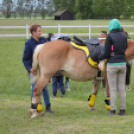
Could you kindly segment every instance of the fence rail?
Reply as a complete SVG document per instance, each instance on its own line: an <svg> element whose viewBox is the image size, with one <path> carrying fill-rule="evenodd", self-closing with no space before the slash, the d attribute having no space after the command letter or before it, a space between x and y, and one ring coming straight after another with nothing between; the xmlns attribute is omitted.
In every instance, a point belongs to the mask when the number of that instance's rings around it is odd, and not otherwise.
<svg viewBox="0 0 134 134"><path fill-rule="evenodd" d="M85 25L81 26L83 25L68 26L63 26L59 24L58 26L42 26L42 28L56 28L58 29L58 33L54 33L56 34L60 34L61 32L61 28L88 28L88 33L65 33L68 34L70 36L76 35L79 36L89 36L87 37L91 38L91 35L100 35L100 33L91 33L91 28L95 28L108 27L108 25L93 26L89 24L90 25ZM27 25L25 26L0 26L0 29L26 29L26 34L0 34L0 37L26 37L26 39L30 39L28 38L32 35L30 34L29 33L29 27L31 26ZM134 25L122 25L122 27L134 27ZM41 35L46 36L49 34L45 33ZM134 33L129 33L129 35L134 35Z"/></svg>

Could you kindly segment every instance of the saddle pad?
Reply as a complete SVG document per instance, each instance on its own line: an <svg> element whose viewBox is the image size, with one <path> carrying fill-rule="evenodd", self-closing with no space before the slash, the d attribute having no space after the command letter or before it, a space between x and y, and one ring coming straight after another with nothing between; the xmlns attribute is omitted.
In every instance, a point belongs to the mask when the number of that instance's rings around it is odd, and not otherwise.
<svg viewBox="0 0 134 134"><path fill-rule="evenodd" d="M70 44L74 47L78 49L83 50L86 56L86 61L87 59L88 64L97 69L98 67L98 62L92 60L92 58L88 55L90 54L87 46L82 46L78 45L74 42L70 42Z"/></svg>

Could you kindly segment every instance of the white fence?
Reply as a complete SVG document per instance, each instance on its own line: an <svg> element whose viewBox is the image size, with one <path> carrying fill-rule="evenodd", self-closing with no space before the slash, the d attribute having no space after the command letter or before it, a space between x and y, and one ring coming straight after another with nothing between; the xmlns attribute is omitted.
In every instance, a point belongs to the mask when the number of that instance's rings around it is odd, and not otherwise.
<svg viewBox="0 0 134 134"><path fill-rule="evenodd" d="M91 33L91 28L95 28L108 27L108 25L95 26L89 25L91 24L83 26L82 25L72 26L63 26L59 24L58 26L42 26L42 28L56 28L58 29L58 33L54 33L56 34L60 34L61 32L61 28L88 28L88 31L90 32L86 33L65 33L68 34L70 36L76 35L79 36L88 36L90 39L91 35L99 35L100 37L100 33ZM29 33L29 27L31 27L27 25L25 26L0 26L0 29L26 29L26 34L0 34L0 37L26 37L26 39L30 39L28 38L32 35L30 34ZM134 27L134 25L122 25L122 27ZM47 33L41 35L46 36L49 34ZM129 33L129 35L134 35L134 33Z"/></svg>

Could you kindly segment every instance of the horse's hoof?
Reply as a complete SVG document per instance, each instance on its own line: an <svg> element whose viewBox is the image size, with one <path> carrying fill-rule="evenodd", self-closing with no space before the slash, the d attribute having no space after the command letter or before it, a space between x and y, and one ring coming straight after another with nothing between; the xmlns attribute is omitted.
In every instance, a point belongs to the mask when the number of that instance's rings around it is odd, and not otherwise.
<svg viewBox="0 0 134 134"><path fill-rule="evenodd" d="M88 103L90 107L94 107L95 103L95 97L96 97L93 93L89 99L89 102Z"/></svg>
<svg viewBox="0 0 134 134"><path fill-rule="evenodd" d="M106 105L106 109L109 110L110 110L111 106L110 105Z"/></svg>
<svg viewBox="0 0 134 134"><path fill-rule="evenodd" d="M30 114L32 114L31 119L36 118L34 117L38 117L38 114L37 109L34 109L30 108L29 111Z"/></svg>
<svg viewBox="0 0 134 134"><path fill-rule="evenodd" d="M106 109L109 110L110 110L111 106L110 105L110 97L108 97L104 100L106 104Z"/></svg>
<svg viewBox="0 0 134 134"><path fill-rule="evenodd" d="M70 91L70 89L68 88L65 89L68 91Z"/></svg>
<svg viewBox="0 0 134 134"><path fill-rule="evenodd" d="M89 101L89 103L88 103L90 107L94 107L94 102L93 101Z"/></svg>
<svg viewBox="0 0 134 134"><path fill-rule="evenodd" d="M33 114L31 117L31 119L38 117L38 112L37 114Z"/></svg>
<svg viewBox="0 0 134 134"><path fill-rule="evenodd" d="M89 106L89 110L95 110L95 106L93 107Z"/></svg>
<svg viewBox="0 0 134 134"><path fill-rule="evenodd" d="M28 111L31 115L32 113L32 109L31 107Z"/></svg>

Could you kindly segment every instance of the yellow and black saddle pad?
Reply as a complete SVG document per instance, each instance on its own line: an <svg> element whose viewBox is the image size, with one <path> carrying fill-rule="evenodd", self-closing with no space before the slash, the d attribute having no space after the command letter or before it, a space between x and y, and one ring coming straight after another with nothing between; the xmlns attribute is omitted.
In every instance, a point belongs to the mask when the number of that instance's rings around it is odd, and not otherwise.
<svg viewBox="0 0 134 134"><path fill-rule="evenodd" d="M97 59L99 55L99 53L100 53L98 49L95 49L98 47L94 46L94 49L90 50L89 51L90 47L88 47L85 45L81 45L74 43L76 42L71 41L70 44L77 49L81 49L80 50L84 51L84 52L86 56L87 61L89 64L90 65L95 68L97 69L98 67L98 60L94 60L92 59ZM91 48L93 47L92 45Z"/></svg>

